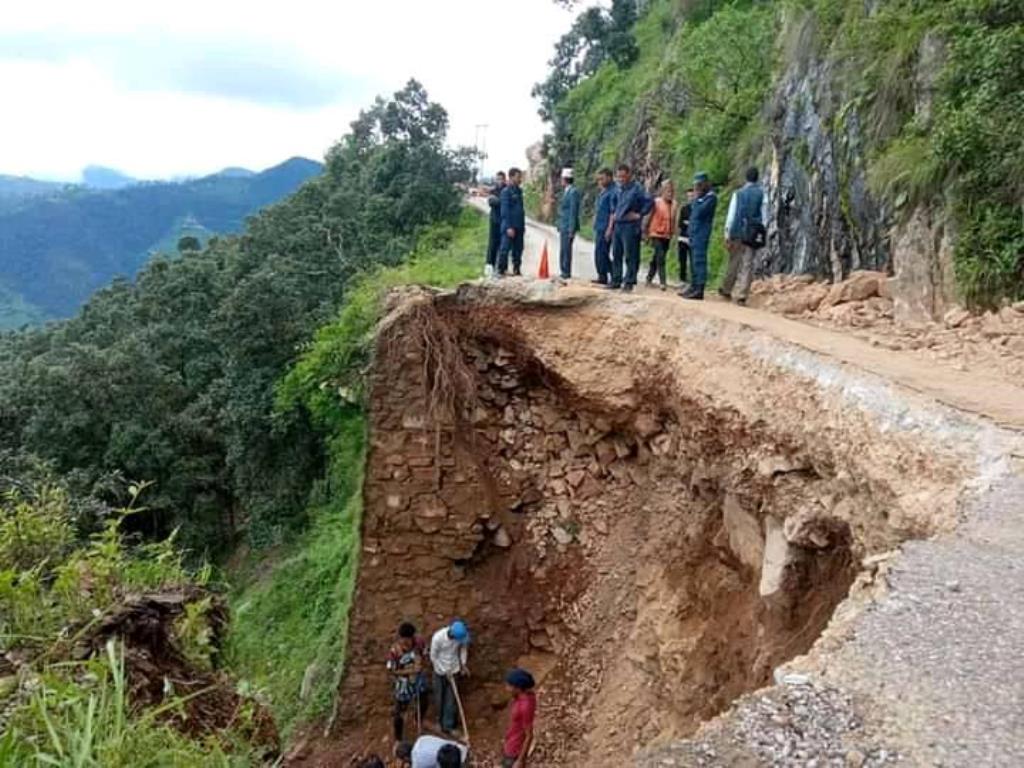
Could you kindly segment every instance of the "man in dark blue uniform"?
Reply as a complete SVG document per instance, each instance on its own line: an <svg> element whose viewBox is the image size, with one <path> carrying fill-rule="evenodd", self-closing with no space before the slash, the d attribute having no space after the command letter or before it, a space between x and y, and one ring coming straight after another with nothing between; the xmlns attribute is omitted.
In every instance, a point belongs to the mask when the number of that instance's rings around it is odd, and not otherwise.
<svg viewBox="0 0 1024 768"><path fill-rule="evenodd" d="M572 168L563 168L561 176L563 191L559 207L558 226L560 245L560 276L563 281L571 279L572 261L572 251L574 239L580 228L580 194L574 183L574 176Z"/></svg>
<svg viewBox="0 0 1024 768"><path fill-rule="evenodd" d="M616 206L612 217L614 237L613 242L613 253L610 288L632 291L636 284L640 261L640 252L642 232L641 221L653 208L653 201L640 184L633 180L631 169L627 164L620 164L617 170L619 187L616 199ZM625 260L625 274L623 274L623 260Z"/></svg>
<svg viewBox="0 0 1024 768"><path fill-rule="evenodd" d="M609 168L603 168L597 173L596 181L600 191L595 206L594 232L595 244L595 266L597 277L594 283L606 286L610 280L611 266L610 252L613 233L611 223L612 215L616 205L617 195L617 190L613 180L613 173Z"/></svg>
<svg viewBox="0 0 1024 768"><path fill-rule="evenodd" d="M717 203L717 198L706 173L698 173L694 178L694 186L696 197L691 204L691 215L689 229L689 234L692 264L692 283L681 295L684 299L702 300L707 279L708 253Z"/></svg>
<svg viewBox="0 0 1024 768"><path fill-rule="evenodd" d="M492 267L496 267L502 232L501 224L500 197L502 191L506 185L506 175L502 170L496 174L494 187L490 190L488 198L490 225L486 263Z"/></svg>
<svg viewBox="0 0 1024 768"><path fill-rule="evenodd" d="M525 211L521 186L522 174L518 168L512 167L508 174L508 184L502 191L500 197L500 211L502 238L498 256L498 274L504 276L507 272L510 255L514 275L521 275L521 264L524 245L525 223Z"/></svg>

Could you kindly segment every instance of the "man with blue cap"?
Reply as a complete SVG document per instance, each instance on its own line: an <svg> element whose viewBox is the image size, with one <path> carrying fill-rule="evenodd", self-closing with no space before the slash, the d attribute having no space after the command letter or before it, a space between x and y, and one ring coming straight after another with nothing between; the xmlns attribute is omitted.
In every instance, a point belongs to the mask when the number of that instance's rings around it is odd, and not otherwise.
<svg viewBox="0 0 1024 768"><path fill-rule="evenodd" d="M689 234L692 265L692 283L681 295L684 299L703 300L707 278L708 254L717 202L717 198L706 173L700 172L694 176L694 186L696 197L691 204L691 212L689 228Z"/></svg>
<svg viewBox="0 0 1024 768"><path fill-rule="evenodd" d="M641 222L653 209L653 201L640 184L633 179L632 170L628 164L623 163L618 166L617 173L618 187L615 200L616 204L612 215L613 247L610 289L620 289L631 292L636 285L639 266L642 233Z"/></svg>
<svg viewBox="0 0 1024 768"><path fill-rule="evenodd" d="M457 702L454 687L454 678L458 675L468 675L468 648L470 636L467 626L463 621L457 619L433 633L430 646L430 657L433 667L433 676L434 692L438 713L440 730L446 735L450 735L459 728Z"/></svg>

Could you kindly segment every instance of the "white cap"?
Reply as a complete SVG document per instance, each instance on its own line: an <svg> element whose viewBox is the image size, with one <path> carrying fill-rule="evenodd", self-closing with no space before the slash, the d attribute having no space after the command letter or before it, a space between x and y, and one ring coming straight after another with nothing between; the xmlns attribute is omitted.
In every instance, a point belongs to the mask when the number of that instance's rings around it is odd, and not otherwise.
<svg viewBox="0 0 1024 768"><path fill-rule="evenodd" d="M574 173L573 168L569 167L564 167L561 172L561 179L574 179Z"/></svg>

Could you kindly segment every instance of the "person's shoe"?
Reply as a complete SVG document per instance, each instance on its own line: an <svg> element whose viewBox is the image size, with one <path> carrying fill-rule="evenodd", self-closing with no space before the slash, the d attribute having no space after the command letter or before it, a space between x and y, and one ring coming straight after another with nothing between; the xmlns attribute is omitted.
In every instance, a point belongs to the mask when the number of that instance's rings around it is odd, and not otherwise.
<svg viewBox="0 0 1024 768"><path fill-rule="evenodd" d="M624 292L632 292L634 288L634 286L630 284L626 284L622 286L621 290Z"/></svg>
<svg viewBox="0 0 1024 768"><path fill-rule="evenodd" d="M607 280L595 279L590 280L590 284L597 286L607 286L608 284Z"/></svg>
<svg viewBox="0 0 1024 768"><path fill-rule="evenodd" d="M731 293L719 287L718 291L718 295L727 300L731 300Z"/></svg>
<svg viewBox="0 0 1024 768"><path fill-rule="evenodd" d="M651 278L647 278L645 282L645 286L647 287L651 287L653 283L653 281Z"/></svg>
<svg viewBox="0 0 1024 768"><path fill-rule="evenodd" d="M513 276L522 276L522 274L521 269L515 269L513 272Z"/></svg>
<svg viewBox="0 0 1024 768"><path fill-rule="evenodd" d="M623 287L621 284L611 283L607 283L604 287L608 290L619 290Z"/></svg>
<svg viewBox="0 0 1024 768"><path fill-rule="evenodd" d="M660 290L664 293L667 289L667 285L665 284L661 284L660 286Z"/></svg>
<svg viewBox="0 0 1024 768"><path fill-rule="evenodd" d="M689 300L704 300L704 293L703 289L696 289L691 287L681 294L682 298Z"/></svg>

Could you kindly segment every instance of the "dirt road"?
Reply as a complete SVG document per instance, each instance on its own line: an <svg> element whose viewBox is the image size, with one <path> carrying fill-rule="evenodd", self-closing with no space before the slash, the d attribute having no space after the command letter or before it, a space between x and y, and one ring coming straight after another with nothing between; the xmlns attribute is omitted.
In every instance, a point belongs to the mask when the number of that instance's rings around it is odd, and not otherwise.
<svg viewBox="0 0 1024 768"><path fill-rule="evenodd" d="M685 302L672 292L664 293L657 289L640 287L629 299L638 302L666 302L682 305L682 311L768 333L780 340L832 358L929 397L948 406L986 418L1001 426L1024 429L1024 386L1011 383L997 376L989 376L982 370L964 371L926 361L906 352L881 349L849 334L818 327L772 313L738 306L710 295L704 302ZM557 273L558 234L555 228L529 220L524 255L523 273L529 279L537 275L542 248L547 242L552 275ZM565 290L603 290L587 285L596 275L593 258L593 243L577 236L574 246L573 279ZM487 211L486 199L472 198L472 204L482 210Z"/></svg>

